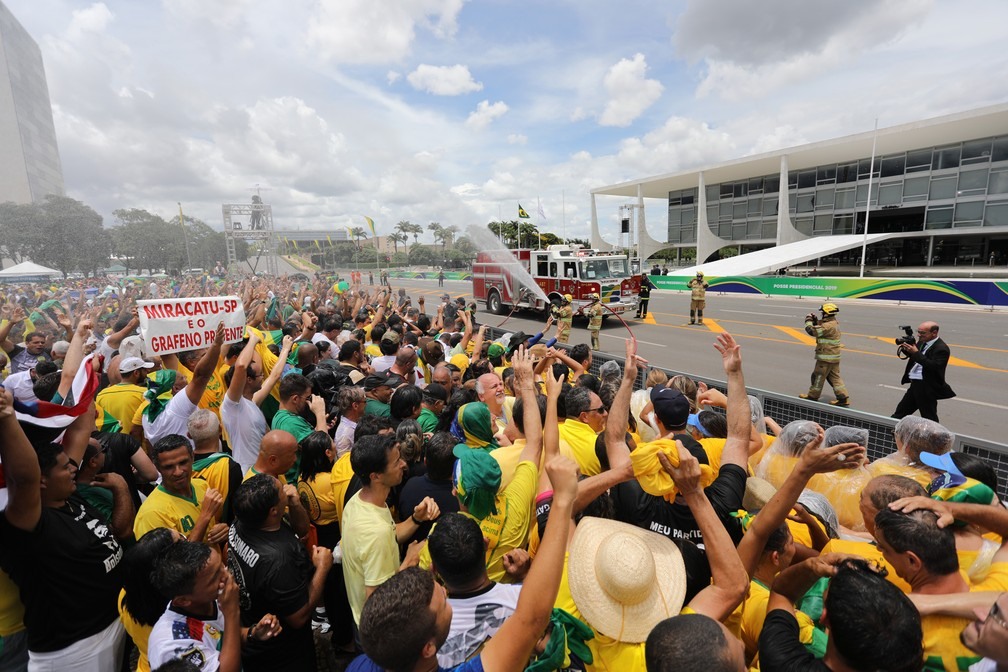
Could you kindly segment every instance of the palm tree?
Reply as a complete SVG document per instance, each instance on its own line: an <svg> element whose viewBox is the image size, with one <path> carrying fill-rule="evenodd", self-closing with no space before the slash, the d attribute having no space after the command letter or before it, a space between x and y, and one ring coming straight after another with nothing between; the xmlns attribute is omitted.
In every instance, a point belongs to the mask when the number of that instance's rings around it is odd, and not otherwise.
<svg viewBox="0 0 1008 672"><path fill-rule="evenodd" d="M457 226L453 225L449 225L443 229L442 244L442 252L444 252L444 247L445 243L453 243L455 236L459 230Z"/></svg>
<svg viewBox="0 0 1008 672"><path fill-rule="evenodd" d="M418 237L423 231L423 225L415 224L406 221L398 223L397 228L403 225L400 232L411 235L414 237L414 247L418 242Z"/></svg>
<svg viewBox="0 0 1008 672"><path fill-rule="evenodd" d="M355 239L358 252L361 248L359 240L362 238L367 239L367 233L363 227L358 226L356 227L352 227L350 232Z"/></svg>
<svg viewBox="0 0 1008 672"><path fill-rule="evenodd" d="M431 231L433 235L434 243L436 244L443 241L444 233L444 227L437 222L430 222L427 228Z"/></svg>
<svg viewBox="0 0 1008 672"><path fill-rule="evenodd" d="M408 237L405 233L399 232L395 232L388 236L389 241L393 243L394 249L394 253L397 253L398 249L398 243L403 243L404 245L408 241Z"/></svg>

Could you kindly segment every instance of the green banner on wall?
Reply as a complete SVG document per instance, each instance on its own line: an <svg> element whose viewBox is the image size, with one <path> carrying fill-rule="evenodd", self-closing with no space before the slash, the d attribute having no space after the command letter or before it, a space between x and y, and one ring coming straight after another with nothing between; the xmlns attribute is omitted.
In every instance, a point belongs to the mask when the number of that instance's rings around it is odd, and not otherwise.
<svg viewBox="0 0 1008 672"><path fill-rule="evenodd" d="M778 296L792 296L826 298L849 298L1008 306L1008 281L968 280L926 280L907 278L899 279L767 276L749 277L706 277L710 291ZM657 289L687 291L686 284L693 276L662 276L650 275L651 280Z"/></svg>

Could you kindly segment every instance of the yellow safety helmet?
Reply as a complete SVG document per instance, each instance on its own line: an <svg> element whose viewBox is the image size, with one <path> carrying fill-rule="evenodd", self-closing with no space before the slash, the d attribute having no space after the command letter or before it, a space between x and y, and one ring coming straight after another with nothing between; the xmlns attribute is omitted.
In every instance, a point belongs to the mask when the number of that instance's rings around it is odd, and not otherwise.
<svg viewBox="0 0 1008 672"><path fill-rule="evenodd" d="M564 294L562 298L563 298L563 302L568 303L568 304L572 302L573 298L571 294Z"/></svg>
<svg viewBox="0 0 1008 672"><path fill-rule="evenodd" d="M701 271L697 271L696 276L701 278L704 277L704 273Z"/></svg>
<svg viewBox="0 0 1008 672"><path fill-rule="evenodd" d="M600 298L599 294L595 293L591 293L586 297L590 300L596 301L601 299Z"/></svg>
<svg viewBox="0 0 1008 672"><path fill-rule="evenodd" d="M839 309L837 305L833 303L825 303L820 306L821 312L825 315L833 315L839 312Z"/></svg>

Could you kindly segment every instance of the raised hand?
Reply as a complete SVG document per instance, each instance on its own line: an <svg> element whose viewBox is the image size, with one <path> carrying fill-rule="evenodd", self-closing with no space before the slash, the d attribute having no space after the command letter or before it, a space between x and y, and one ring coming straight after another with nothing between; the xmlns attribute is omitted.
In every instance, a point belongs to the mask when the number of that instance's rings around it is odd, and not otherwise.
<svg viewBox="0 0 1008 672"><path fill-rule="evenodd" d="M719 334L714 346L722 356L723 371L727 374L731 374L741 372L742 361L740 347L729 333L725 332Z"/></svg>

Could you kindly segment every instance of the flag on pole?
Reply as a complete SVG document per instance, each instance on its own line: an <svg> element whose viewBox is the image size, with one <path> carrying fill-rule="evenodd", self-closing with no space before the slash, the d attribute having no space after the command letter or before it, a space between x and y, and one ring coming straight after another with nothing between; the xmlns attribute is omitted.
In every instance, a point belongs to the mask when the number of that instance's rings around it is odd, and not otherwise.
<svg viewBox="0 0 1008 672"><path fill-rule="evenodd" d="M348 235L350 239L353 239L354 235L352 230L351 227L347 226L346 228Z"/></svg>
<svg viewBox="0 0 1008 672"><path fill-rule="evenodd" d="M376 232L374 220L366 216L364 217L367 222L372 235L374 237L376 236Z"/></svg>
<svg viewBox="0 0 1008 672"><path fill-rule="evenodd" d="M330 235L327 234L327 241L330 247L333 245L333 242Z"/></svg>
<svg viewBox="0 0 1008 672"><path fill-rule="evenodd" d="M542 206L540 202L538 205L538 214L540 218L542 221L546 221L547 219Z"/></svg>
<svg viewBox="0 0 1008 672"><path fill-rule="evenodd" d="M313 242L319 251L323 251L322 250L320 243L318 239L315 239Z"/></svg>
<svg viewBox="0 0 1008 672"><path fill-rule="evenodd" d="M529 219L530 217L528 214L519 203L518 206L518 217L522 219Z"/></svg>

